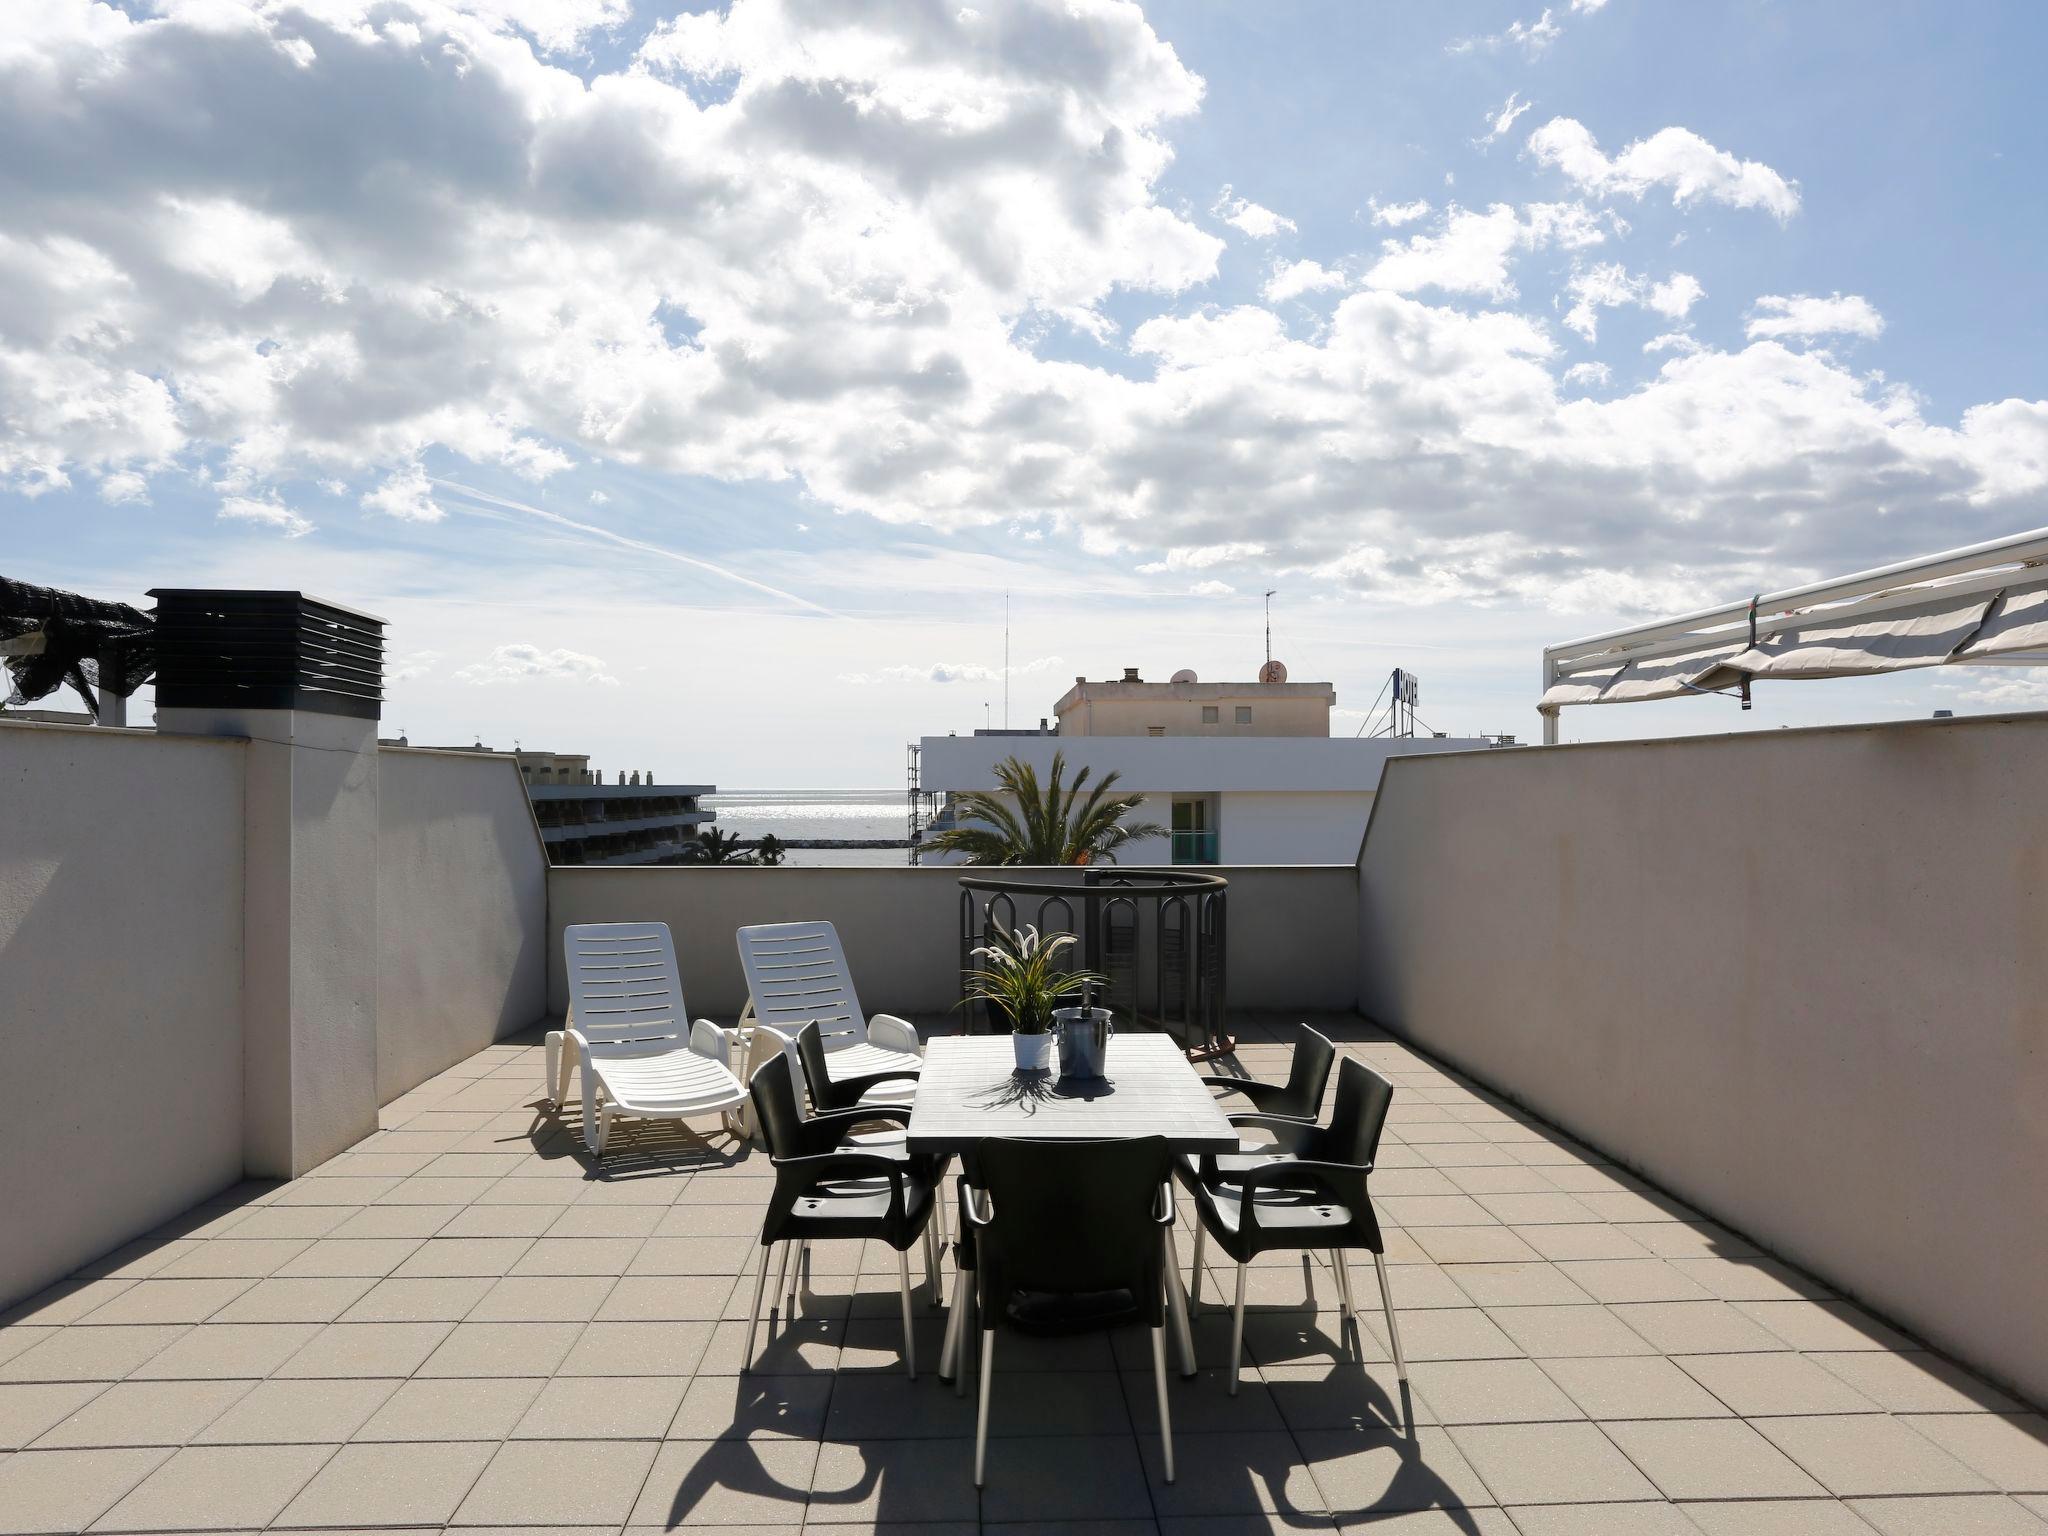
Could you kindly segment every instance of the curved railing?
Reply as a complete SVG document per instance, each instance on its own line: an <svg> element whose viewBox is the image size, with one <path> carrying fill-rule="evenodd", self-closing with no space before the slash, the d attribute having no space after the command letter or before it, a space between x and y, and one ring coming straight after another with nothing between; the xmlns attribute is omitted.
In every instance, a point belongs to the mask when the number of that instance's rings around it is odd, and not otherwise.
<svg viewBox="0 0 2048 1536"><path fill-rule="evenodd" d="M1113 1010L1120 1025L1164 1029L1178 1036L1194 1056L1206 1057L1230 1051L1225 1004L1227 881L1223 876L1179 870L1123 870L1110 865L1077 869L1072 876L1040 869L1016 876L992 873L961 876L960 960L963 972L981 968L972 950L987 943L995 928L1029 924L1044 932L1070 932L1080 940L1078 963L1107 977L1105 1004ZM974 1002L967 1009L970 1029L981 1033L989 1027L985 1006Z"/></svg>

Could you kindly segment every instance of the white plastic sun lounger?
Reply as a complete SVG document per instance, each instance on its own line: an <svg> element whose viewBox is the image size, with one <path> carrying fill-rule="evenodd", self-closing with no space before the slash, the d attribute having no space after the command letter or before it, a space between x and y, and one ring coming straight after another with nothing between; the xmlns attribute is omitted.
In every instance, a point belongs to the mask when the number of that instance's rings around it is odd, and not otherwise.
<svg viewBox="0 0 2048 1536"><path fill-rule="evenodd" d="M792 1041L808 1023L817 1022L834 1081L891 1072L916 1073L922 1068L922 1046L914 1024L890 1014L863 1014L836 929L829 920L747 926L737 930L737 942L749 993L748 1009L740 1024L764 1023ZM866 1098L907 1104L914 1095L914 1082L880 1083ZM823 1105L832 1097L828 1084L810 1084L812 1098Z"/></svg>
<svg viewBox="0 0 2048 1536"><path fill-rule="evenodd" d="M570 924L564 937L571 1007L564 1029L545 1035L547 1093L558 1110L565 1103L572 1060L580 1067L584 1139L594 1155L602 1157L614 1118L682 1119L717 1112L728 1131L740 1134L732 1112L747 1101L747 1091L732 1071L729 1036L709 1020L688 1022L671 933L665 923Z"/></svg>

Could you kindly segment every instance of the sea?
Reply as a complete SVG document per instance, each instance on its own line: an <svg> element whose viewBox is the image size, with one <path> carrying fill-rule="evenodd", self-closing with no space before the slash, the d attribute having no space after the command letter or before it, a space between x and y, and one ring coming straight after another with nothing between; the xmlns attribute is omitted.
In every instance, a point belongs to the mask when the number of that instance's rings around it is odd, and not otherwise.
<svg viewBox="0 0 2048 1536"><path fill-rule="evenodd" d="M715 812L717 827L751 841L771 832L784 840L827 841L890 840L900 845L907 838L908 818L905 791L899 787L892 789L815 789L723 790L702 800L703 808ZM874 866L907 864L908 856L905 846L878 848L789 848L786 864L810 866L835 865Z"/></svg>

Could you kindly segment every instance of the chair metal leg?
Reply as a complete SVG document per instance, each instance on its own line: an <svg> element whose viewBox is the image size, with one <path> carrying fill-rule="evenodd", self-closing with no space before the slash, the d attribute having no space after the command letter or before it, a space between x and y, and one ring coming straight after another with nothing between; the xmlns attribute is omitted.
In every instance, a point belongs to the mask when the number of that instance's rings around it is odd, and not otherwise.
<svg viewBox="0 0 2048 1536"><path fill-rule="evenodd" d="M1408 1377L1390 1290L1389 1281L1383 1255L1375 1251L1373 1256L1380 1287L1398 1379L1405 1384Z"/></svg>
<svg viewBox="0 0 2048 1536"><path fill-rule="evenodd" d="M1243 1335L1248 1266L1240 1263L1237 1270L1235 1299L1233 1313L1233 1323L1229 1385L1229 1396L1238 1395L1240 1370L1243 1346Z"/></svg>
<svg viewBox="0 0 2048 1536"><path fill-rule="evenodd" d="M898 1251L904 1358L907 1374L913 1381L916 1377L910 1278L909 1274L908 1253L907 1248Z"/></svg>
<svg viewBox="0 0 2048 1536"><path fill-rule="evenodd" d="M1151 1330L1156 1399L1163 1446L1165 1480L1169 1485L1175 1481L1175 1464L1167 1384L1164 1328L1155 1327Z"/></svg>
<svg viewBox="0 0 2048 1536"><path fill-rule="evenodd" d="M979 1488L985 1486L985 1466L991 1383L993 1371L994 1329L983 1329L981 1333L980 1373L975 1448L975 1486Z"/></svg>
<svg viewBox="0 0 2048 1536"><path fill-rule="evenodd" d="M1183 1376L1192 1377L1196 1371L1186 1297L1181 1287L1176 1247L1171 1226L1161 1230L1165 1252L1164 1280L1169 1317L1173 1327Z"/></svg>
<svg viewBox="0 0 2048 1536"><path fill-rule="evenodd" d="M956 1397L965 1397L967 1375L975 1363L972 1357L978 1333L978 1290L973 1276L963 1274L964 1304L963 1325L958 1345L959 1354L954 1381ZM981 1369L986 1369L986 1362L984 1358Z"/></svg>
<svg viewBox="0 0 2048 1536"><path fill-rule="evenodd" d="M1355 1300L1348 1268L1348 1262L1343 1249L1333 1249L1330 1254L1338 1292L1341 1316L1355 1322L1357 1318Z"/></svg>
<svg viewBox="0 0 2048 1536"><path fill-rule="evenodd" d="M953 1378L957 1381L964 1365L959 1358L962 1340L963 1314L967 1276L964 1272L956 1272L956 1286L952 1304L949 1310L938 1370L941 1379Z"/></svg>
<svg viewBox="0 0 2048 1536"><path fill-rule="evenodd" d="M741 1368L743 1372L751 1368L754 1342L767 1275L769 1253L765 1248L761 1252L750 1312L749 1327Z"/></svg>
<svg viewBox="0 0 2048 1536"><path fill-rule="evenodd" d="M1198 1214L1194 1221L1196 1236L1193 1257L1193 1268L1188 1289L1188 1305L1191 1313L1199 1310L1206 1229Z"/></svg>
<svg viewBox="0 0 2048 1536"><path fill-rule="evenodd" d="M935 1222L927 1222L923 1243L927 1281L930 1292L929 1306L935 1311L944 1303L940 1279L940 1255Z"/></svg>

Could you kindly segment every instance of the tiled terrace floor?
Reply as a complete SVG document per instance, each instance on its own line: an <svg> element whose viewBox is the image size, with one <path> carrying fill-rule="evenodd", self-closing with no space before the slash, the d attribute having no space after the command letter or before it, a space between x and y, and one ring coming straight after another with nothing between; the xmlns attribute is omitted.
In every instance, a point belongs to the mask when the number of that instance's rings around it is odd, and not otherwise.
<svg viewBox="0 0 2048 1536"><path fill-rule="evenodd" d="M391 1105L381 1134L297 1183L239 1189L16 1309L0 1332L0 1528L10 1532L415 1527L747 1528L754 1533L915 1523L927 1536L1065 1528L1090 1536L1228 1536L1267 1529L1511 1533L2048 1532L2048 1448L2043 1421L1717 1228L1350 1018L1317 1020L1400 1085L1376 1179L1414 1386L1409 1429L1375 1310L1367 1308L1363 1366L1342 1360L1330 1273L1278 1258L1255 1273L1243 1394L1224 1394L1227 1313L1197 1318L1200 1377L1172 1388L1181 1481L1162 1484L1142 1335L1001 1342L987 1490L971 1484L971 1406L934 1378L941 1314L921 1308L920 1379L901 1375L893 1254L820 1249L795 1322L776 1319L755 1375L737 1373L767 1162L720 1139L635 1139L594 1178L566 1134L534 1111L541 1069L537 1043L496 1046ZM1270 1021L1244 1020L1242 1062L1256 1076L1285 1070ZM1216 1269L1204 1284L1212 1306L1229 1275Z"/></svg>

